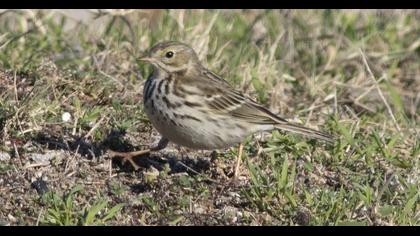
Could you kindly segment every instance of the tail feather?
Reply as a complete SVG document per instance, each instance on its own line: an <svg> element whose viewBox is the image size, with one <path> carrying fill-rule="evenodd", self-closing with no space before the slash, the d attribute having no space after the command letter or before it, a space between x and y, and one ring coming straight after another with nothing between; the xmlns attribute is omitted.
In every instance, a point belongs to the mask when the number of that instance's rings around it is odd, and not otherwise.
<svg viewBox="0 0 420 236"><path fill-rule="evenodd" d="M328 134L312 129L308 128L298 125L290 123L283 123L285 124L280 124L276 125L276 128L282 130L300 134L307 136L311 138L319 139L325 141L329 143L333 143L335 139L334 138L334 137Z"/></svg>

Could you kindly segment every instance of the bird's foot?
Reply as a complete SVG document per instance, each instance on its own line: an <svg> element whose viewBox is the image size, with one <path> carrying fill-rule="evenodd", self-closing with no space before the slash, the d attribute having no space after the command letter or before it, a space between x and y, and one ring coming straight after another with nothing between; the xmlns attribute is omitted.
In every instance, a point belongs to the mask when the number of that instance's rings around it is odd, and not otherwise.
<svg viewBox="0 0 420 236"><path fill-rule="evenodd" d="M133 168L137 171L140 167L133 159L135 157L146 154L150 152L150 148L145 150L129 152L120 152L109 150L108 151L108 155L112 158L119 158L121 159L121 163L124 164L128 161Z"/></svg>

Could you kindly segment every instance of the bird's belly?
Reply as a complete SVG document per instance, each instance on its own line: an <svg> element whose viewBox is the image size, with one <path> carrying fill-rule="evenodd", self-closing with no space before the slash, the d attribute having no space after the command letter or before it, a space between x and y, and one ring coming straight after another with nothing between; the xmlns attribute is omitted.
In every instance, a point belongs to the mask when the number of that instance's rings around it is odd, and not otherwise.
<svg viewBox="0 0 420 236"><path fill-rule="evenodd" d="M189 111L182 108L176 110L158 109L163 106L155 106L153 107L149 104L145 104L145 110L152 124L161 135L176 144L190 148L196 149L207 150L224 149L240 143L244 138L250 134L249 129L242 129L238 127L235 121L221 117L212 116L210 120L205 114L195 111Z"/></svg>

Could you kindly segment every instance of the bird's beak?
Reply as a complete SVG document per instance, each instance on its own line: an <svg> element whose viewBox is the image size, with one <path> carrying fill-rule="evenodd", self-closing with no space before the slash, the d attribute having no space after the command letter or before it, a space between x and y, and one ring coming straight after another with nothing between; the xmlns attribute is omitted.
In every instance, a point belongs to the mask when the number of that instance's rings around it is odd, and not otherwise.
<svg viewBox="0 0 420 236"><path fill-rule="evenodd" d="M145 56L140 58L137 60L144 62L152 62L153 60L153 58Z"/></svg>

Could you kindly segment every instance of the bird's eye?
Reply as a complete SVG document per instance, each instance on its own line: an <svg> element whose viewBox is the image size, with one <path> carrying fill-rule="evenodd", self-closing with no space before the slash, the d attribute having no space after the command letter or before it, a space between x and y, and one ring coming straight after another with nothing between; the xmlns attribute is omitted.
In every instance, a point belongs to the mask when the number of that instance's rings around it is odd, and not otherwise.
<svg viewBox="0 0 420 236"><path fill-rule="evenodd" d="M164 55L168 58L172 58L174 54L172 51L169 51Z"/></svg>

